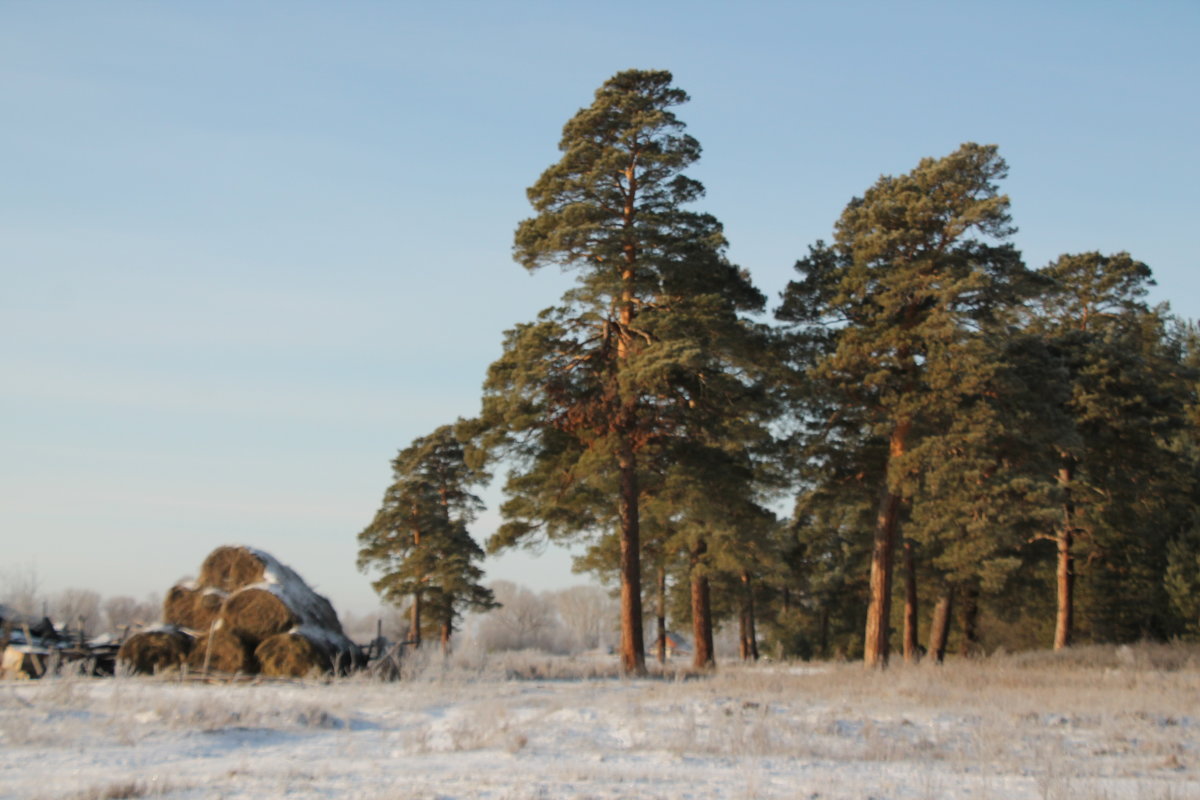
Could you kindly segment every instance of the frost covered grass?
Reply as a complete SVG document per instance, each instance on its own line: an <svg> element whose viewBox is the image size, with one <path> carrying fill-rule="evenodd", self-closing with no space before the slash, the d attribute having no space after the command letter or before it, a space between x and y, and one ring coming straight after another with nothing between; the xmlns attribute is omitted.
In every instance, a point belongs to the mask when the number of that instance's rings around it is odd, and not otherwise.
<svg viewBox="0 0 1200 800"><path fill-rule="evenodd" d="M408 659L401 683L381 684L360 679L218 685L143 678L92 680L79 678L0 684L0 797L64 800L117 797L216 798L365 798L369 800L476 798L832 798L1080 798L1084 800L1200 800L1200 662L1192 649L1167 647L1086 648L1063 655L1024 655L868 673L856 664L730 665L707 677L679 670L642 680L620 680L609 660L555 658L536 653Z"/></svg>

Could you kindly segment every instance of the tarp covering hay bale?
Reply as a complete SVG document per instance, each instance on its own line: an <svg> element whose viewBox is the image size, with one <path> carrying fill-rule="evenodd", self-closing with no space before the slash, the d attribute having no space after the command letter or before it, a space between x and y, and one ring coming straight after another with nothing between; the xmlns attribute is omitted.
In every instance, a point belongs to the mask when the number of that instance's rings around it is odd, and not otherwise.
<svg viewBox="0 0 1200 800"><path fill-rule="evenodd" d="M207 633L197 638L188 659L189 668L230 673L254 674L258 673L258 664L251 648L241 637L219 625Z"/></svg>
<svg viewBox="0 0 1200 800"><path fill-rule="evenodd" d="M258 583L263 581L271 559L264 554L251 548L240 546L222 546L214 550L204 561L201 567L199 582L202 586L215 588L230 593L249 585Z"/></svg>
<svg viewBox="0 0 1200 800"><path fill-rule="evenodd" d="M179 668L187 659L192 649L193 641L192 637L175 627L164 627L143 631L132 635L121 645L117 655L117 664L124 665L131 672L137 674L153 674L166 670Z"/></svg>
<svg viewBox="0 0 1200 800"><path fill-rule="evenodd" d="M200 593L194 585L186 583L173 586L167 592L163 602L163 622L168 625L173 625L183 628L196 629L195 621L196 603Z"/></svg>
<svg viewBox="0 0 1200 800"><path fill-rule="evenodd" d="M286 632L301 621L284 600L275 592L269 583L240 589L228 597L221 608L220 617L223 627L256 644L278 634Z"/></svg>

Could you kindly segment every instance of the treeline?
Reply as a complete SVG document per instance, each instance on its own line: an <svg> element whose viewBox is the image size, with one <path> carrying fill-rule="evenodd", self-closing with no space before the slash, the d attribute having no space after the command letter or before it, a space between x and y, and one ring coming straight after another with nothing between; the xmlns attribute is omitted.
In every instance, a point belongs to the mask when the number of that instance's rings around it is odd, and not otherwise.
<svg viewBox="0 0 1200 800"><path fill-rule="evenodd" d="M412 599L414 630L438 629L445 645L460 613L496 603L478 581L482 550L465 531L481 504L468 490L490 479L491 464L506 469L504 523L486 542L489 552L552 541L587 542L578 566L620 586L621 666L633 674L645 670L644 618L656 618L651 640L661 658L669 620L690 620L696 666L713 664L713 626L736 621L743 657L757 658L760 645L781 656L862 657L869 666L884 665L893 649L909 660L1001 646L1011 649L1200 634L1199 404L1200 338L1195 327L1146 302L1151 269L1128 254L1078 253L1031 270L1013 244L1009 199L999 190L1007 168L996 147L968 143L901 176L884 176L847 204L828 242L813 243L774 309L727 253L722 226L713 216L689 209L704 188L684 173L701 151L672 109L688 99L665 71L626 71L613 76L564 127L560 157L527 192L535 213L516 228L514 256L529 271L552 265L574 272L577 281L558 304L505 333L503 354L487 371L480 415L416 441L395 460L396 482L360 540L360 566L382 573L375 585L389 600ZM794 514L780 520L772 509L795 496Z"/></svg>
<svg viewBox="0 0 1200 800"><path fill-rule="evenodd" d="M0 619L19 627L22 623L32 625L44 617L49 618L57 629L89 637L105 633L119 635L126 629L155 623L161 618L162 596L153 593L142 600L123 595L105 597L93 590L70 588L47 595L41 593L37 571L31 567L11 568L0 571Z"/></svg>

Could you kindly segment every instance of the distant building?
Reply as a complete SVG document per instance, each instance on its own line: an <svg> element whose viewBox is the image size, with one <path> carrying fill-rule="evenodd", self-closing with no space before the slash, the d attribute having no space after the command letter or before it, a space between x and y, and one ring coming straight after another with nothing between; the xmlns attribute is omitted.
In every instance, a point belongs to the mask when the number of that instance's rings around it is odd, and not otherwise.
<svg viewBox="0 0 1200 800"><path fill-rule="evenodd" d="M669 631L666 635L666 654L668 658L678 655L692 654L692 648L689 642L683 637L678 634Z"/></svg>

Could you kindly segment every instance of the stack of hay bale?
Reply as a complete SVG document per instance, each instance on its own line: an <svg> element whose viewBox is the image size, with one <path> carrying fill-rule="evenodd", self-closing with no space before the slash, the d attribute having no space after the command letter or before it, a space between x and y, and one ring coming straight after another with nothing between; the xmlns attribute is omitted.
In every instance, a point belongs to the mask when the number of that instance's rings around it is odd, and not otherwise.
<svg viewBox="0 0 1200 800"><path fill-rule="evenodd" d="M362 651L345 636L330 601L314 592L296 573L263 551L241 546L223 546L213 551L204 561L197 581L172 586L164 599L163 626L134 635L123 645L117 658L136 672L153 672L186 664L192 669L277 676L303 676L316 673L347 672L363 665Z"/></svg>

